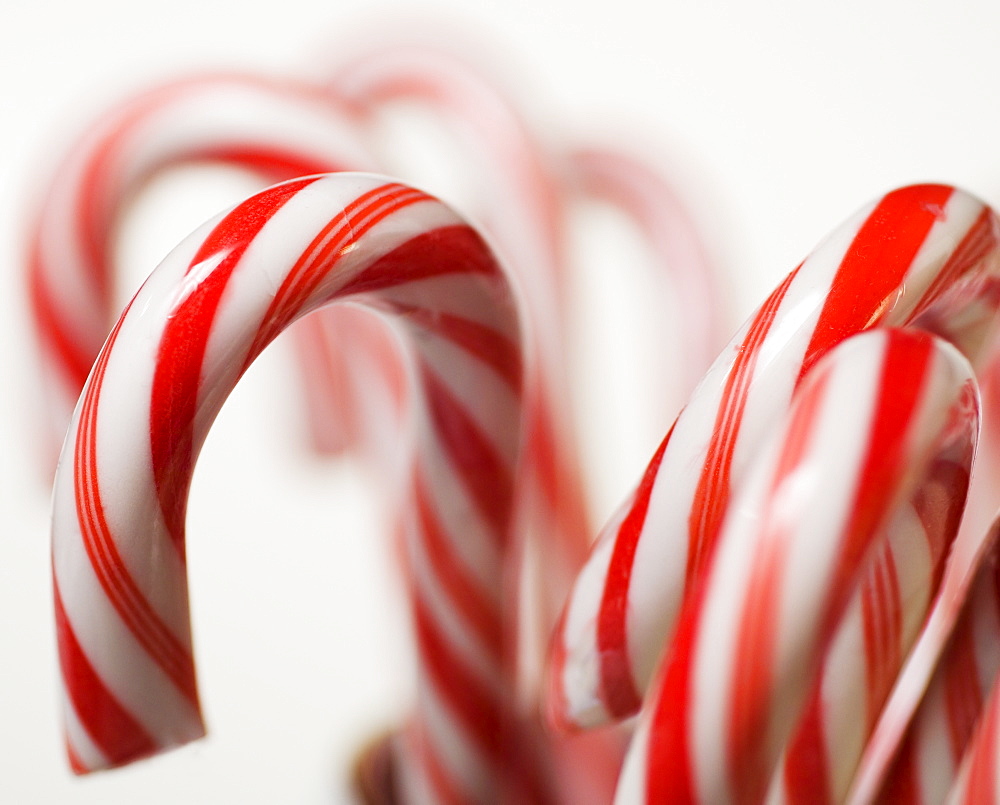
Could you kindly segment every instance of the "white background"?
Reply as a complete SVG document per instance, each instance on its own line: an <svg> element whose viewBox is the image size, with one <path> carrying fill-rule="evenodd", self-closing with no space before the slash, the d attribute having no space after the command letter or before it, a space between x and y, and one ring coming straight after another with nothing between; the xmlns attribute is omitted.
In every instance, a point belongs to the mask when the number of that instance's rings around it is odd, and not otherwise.
<svg viewBox="0 0 1000 805"><path fill-rule="evenodd" d="M199 466L189 524L196 649L211 738L197 745L122 771L75 781L65 768L59 734L47 547L47 485L34 427L33 364L21 278L21 243L32 187L62 143L107 103L139 86L201 67L246 68L317 77L341 50L409 21L479 43L549 137L594 130L624 133L656 148L693 209L728 287L728 321L734 327L823 234L865 201L899 184L930 180L956 183L1000 203L1000 5L986 2L923 3L858 0L824 5L795 2L583 3L566 0L487 0L478 3L286 0L278 3L177 0L165 5L110 1L6 0L0 12L0 452L0 802L341 802L347 798L344 780L353 750L403 712L407 689L406 635L381 539L379 499L347 463L317 461L306 452L286 389L292 378L280 348L265 356L220 418ZM131 276L140 277L186 231L236 198L243 186L229 178L180 204L163 193L143 203L149 218L132 221ZM601 425L615 437L589 440L589 455L602 457L593 507L602 520L654 448L672 411L658 411L655 426ZM588 401L613 367L600 355L585 368L590 382L577 392ZM613 333L621 321L602 308L588 318L591 333ZM655 372L662 356L638 354L633 362Z"/></svg>

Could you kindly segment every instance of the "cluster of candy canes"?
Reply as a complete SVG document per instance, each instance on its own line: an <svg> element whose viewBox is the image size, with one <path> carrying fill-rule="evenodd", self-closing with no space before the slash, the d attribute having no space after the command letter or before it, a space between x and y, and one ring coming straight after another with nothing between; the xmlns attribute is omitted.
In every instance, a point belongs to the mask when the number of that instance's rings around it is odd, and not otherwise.
<svg viewBox="0 0 1000 805"><path fill-rule="evenodd" d="M636 491L607 528L575 586L555 641L550 704L556 721L580 727L642 712L618 788L619 802L843 801L880 711L927 614L964 506L978 425L978 394L970 361L983 367L996 318L1000 223L990 209L961 191L942 186L915 186L892 192L852 217L779 285L713 365L664 441Z"/></svg>
<svg viewBox="0 0 1000 805"><path fill-rule="evenodd" d="M546 322L564 318L566 270L556 255L560 249L556 180L541 168L540 150L516 116L491 90L452 62L413 51L403 59L363 59L337 80L344 87L331 97L308 86L238 75L223 75L178 82L146 93L109 115L72 153L55 180L33 236L30 271L32 295L48 377L56 392L55 437L102 338L113 306L112 238L128 202L154 173L182 163L210 161L238 165L270 179L373 163L339 99L349 94L356 113L375 114L379 103L410 96L466 121L481 121L483 105L493 104L492 120L506 114L507 136L496 138L495 151L509 153L503 173L511 186L502 193L492 181L485 218L508 223L494 225L493 238L515 256L531 321ZM541 547L554 546L543 562L552 613L582 558L586 538L579 475L566 422L563 382L552 382L564 363L564 334L537 335L541 324L535 326L527 389L529 451L517 481L521 509L535 518L535 532L550 534ZM367 435L394 445L404 409L403 371L392 339L371 315L343 307L303 321L312 327L300 342L307 355L315 436L320 447L340 447L355 439L358 412L371 412L373 396L383 391L382 415L368 420ZM714 328L711 285L693 229L668 185L633 157L605 149L588 149L565 160L564 171L577 196L601 198L634 216L667 270L679 276L679 289L706 339ZM617 740L583 751L595 793L611 784L620 752ZM82 771L95 767L85 756L118 761L121 747L89 753L73 750L75 769ZM172 533L182 532L183 514L180 491L167 518ZM541 616L541 630L545 633L555 615ZM508 599L505 618L517 611ZM80 725L79 712L67 722Z"/></svg>
<svg viewBox="0 0 1000 805"><path fill-rule="evenodd" d="M388 102L414 100L450 121L486 177L477 212L514 275L512 289L477 233L440 202L407 186L361 173L296 179L261 192L186 240L154 274L111 332L77 407L57 484L54 555L56 603L69 751L78 772L119 764L201 735L187 612L183 522L191 471L212 419L246 367L279 332L312 311L349 298L389 315L413 344L415 369L407 370L391 333L370 314L337 305L300 324L314 437L322 449L361 445L384 470L400 435L414 425L413 459L403 476L403 536L421 678L417 710L391 746L396 797L416 801L575 801L554 758L557 742L524 713L518 581L526 545L534 545L549 594L537 619L544 634L580 563L588 532L566 394L565 274L559 185L608 201L631 214L676 280L696 368L715 333L709 277L683 213L666 184L626 154L589 149L549 160L518 116L485 82L437 53L394 50L352 62L327 89L234 75L192 79L145 94L102 122L63 167L42 212L31 249L31 290L60 429L104 338L114 306L111 251L115 226L138 188L159 169L204 160L241 166L271 180L374 165L365 132ZM618 785L618 802L842 802L860 777L880 799L913 802L995 800L1000 694L984 703L1000 665L995 529L982 543L960 613L943 578L965 505L980 418L975 372L987 371L998 300L1000 222L981 202L948 186L916 186L889 193L838 229L774 291L712 366L580 573L555 634L548 707L556 725L584 728L641 714ZM890 694L921 634L939 637L916 711L883 730ZM513 300L524 302L526 340L523 355Z"/></svg>

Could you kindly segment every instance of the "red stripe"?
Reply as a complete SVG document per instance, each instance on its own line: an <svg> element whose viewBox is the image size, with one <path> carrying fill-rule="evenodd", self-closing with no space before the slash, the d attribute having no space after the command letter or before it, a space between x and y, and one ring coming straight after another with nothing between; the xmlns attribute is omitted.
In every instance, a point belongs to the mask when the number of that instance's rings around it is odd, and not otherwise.
<svg viewBox="0 0 1000 805"><path fill-rule="evenodd" d="M834 592L828 604L828 616L823 632L828 634L836 617L846 603L846 598L855 587L852 581L871 543L871 538L883 521L891 498L887 493L893 489L905 468L902 461L905 445L905 433L924 394L927 374L933 361L933 342L930 336L904 331L894 331L888 336L876 394L876 408L873 413L865 451L857 481L855 495L843 533L841 545L829 589Z"/></svg>
<svg viewBox="0 0 1000 805"><path fill-rule="evenodd" d="M895 562L889 543L885 541L878 547L867 577L868 581L862 587L864 636L868 682L866 689L866 734L871 730L902 664L901 647L902 616Z"/></svg>
<svg viewBox="0 0 1000 805"><path fill-rule="evenodd" d="M300 313L306 301L349 246L356 243L380 221L406 207L430 198L421 192L402 185L390 184L380 186L363 194L351 202L322 228L296 262L278 289L262 320L261 325L248 352L246 366Z"/></svg>
<svg viewBox="0 0 1000 805"><path fill-rule="evenodd" d="M425 478L418 468L414 484L414 495L420 529L420 536L426 547L425 553L434 575L433 583L447 596L451 608L464 622L471 631L479 645L490 654L491 660L498 668L503 661L503 627L498 606L489 596L485 595L457 554L431 507ZM451 539L460 538L464 535L452 535ZM495 576L490 581L494 583L499 581Z"/></svg>
<svg viewBox="0 0 1000 805"><path fill-rule="evenodd" d="M944 668L944 687L948 732L953 760L958 763L981 712L983 704L980 679L976 656L973 611L967 609L952 635Z"/></svg>
<svg viewBox="0 0 1000 805"><path fill-rule="evenodd" d="M70 742L67 735L64 745L68 763L72 772L77 775L87 774L89 770Z"/></svg>
<svg viewBox="0 0 1000 805"><path fill-rule="evenodd" d="M795 475L804 461L816 428L830 376L828 371L801 390L796 401L773 476L767 504L761 523L763 529L753 561L734 648L727 739L728 773L731 790L740 802L758 802L764 797L770 777L773 760L767 756L768 743L760 737L766 735L774 690L773 665L776 651L780 609L781 583L785 573L784 564L791 535L777 499L780 486Z"/></svg>
<svg viewBox="0 0 1000 805"><path fill-rule="evenodd" d="M432 310L407 306L396 306L395 311L409 324L431 331L448 340L491 368L515 391L520 391L522 380L521 351L519 345L504 334L471 320L450 314Z"/></svg>
<svg viewBox="0 0 1000 805"><path fill-rule="evenodd" d="M824 728L826 713L821 684L815 684L802 718L789 745L784 763L783 775L785 800L789 805L825 805L830 802L829 794L831 789L828 764L829 749L827 745Z"/></svg>
<svg viewBox="0 0 1000 805"><path fill-rule="evenodd" d="M177 306L166 321L159 345L150 401L150 443L154 481L165 524L179 556L184 557L184 527L187 499L197 447L194 443L193 422L201 400L201 380L206 348L213 329L212 324L231 276L249 245L275 213L292 197L316 179L310 178L275 186L240 204L219 223L201 245L188 270L210 259L222 258L218 266L197 285Z"/></svg>
<svg viewBox="0 0 1000 805"><path fill-rule="evenodd" d="M886 805L922 805L923 801L915 751L915 744L914 735L911 729L898 753L880 793L877 801Z"/></svg>
<svg viewBox="0 0 1000 805"><path fill-rule="evenodd" d="M270 144L229 142L231 143L199 148L186 156L186 161L207 161L228 163L248 169L275 182L322 173L335 172L355 169L358 166L348 165L338 160L307 154Z"/></svg>
<svg viewBox="0 0 1000 805"><path fill-rule="evenodd" d="M343 286L342 295L373 293L403 283L450 274L479 275L481 282L498 288L503 279L504 273L477 232L466 225L460 224L438 228L421 234L407 241L372 264Z"/></svg>
<svg viewBox="0 0 1000 805"><path fill-rule="evenodd" d="M623 718L637 712L641 704L641 695L635 685L628 649L627 617L628 613L628 596L635 553L647 514L651 495L664 453L673 432L672 426L648 466L623 521L615 536L613 551L608 566L596 627L597 652L600 659L600 695L606 709L614 718Z"/></svg>
<svg viewBox="0 0 1000 805"><path fill-rule="evenodd" d="M929 580L929 590L939 589L945 566L944 559L961 523L970 479L970 468L972 460L972 445L968 444L964 455L953 455L945 457L938 457L933 461L927 482L923 483L913 498L913 505L926 535L932 570Z"/></svg>
<svg viewBox="0 0 1000 805"><path fill-rule="evenodd" d="M883 197L856 234L834 277L805 355L799 377L799 382L819 358L848 336L878 324L890 311L906 275L932 227L944 214L943 209L954 189L941 185L915 185L894 191Z"/></svg>
<svg viewBox="0 0 1000 805"><path fill-rule="evenodd" d="M503 763L503 733L506 719L511 717L510 712L504 717L502 700L477 675L454 649L442 633L419 595L413 595L411 601L421 668L427 673L437 695L473 743L474 751L489 765L499 768Z"/></svg>
<svg viewBox="0 0 1000 805"><path fill-rule="evenodd" d="M54 598L56 629L61 670L67 693L78 718L91 740L112 765L121 765L152 754L157 750L156 742L118 701L114 695L104 684L86 656L67 618L57 583L54 583ZM71 766L77 774L87 770L75 755L70 753Z"/></svg>
<svg viewBox="0 0 1000 805"><path fill-rule="evenodd" d="M37 334L40 341L53 356L62 376L77 393L83 388L100 345L85 343L85 339L71 333L65 325L65 315L56 309L55 303L45 272L40 252L39 235L37 231L30 247L28 271L29 291Z"/></svg>
<svg viewBox="0 0 1000 805"><path fill-rule="evenodd" d="M644 803L655 805L662 803L681 805L700 802L695 794L694 773L691 765L692 755L689 739L691 715L689 711L693 697L692 667L698 615L705 597L706 584L696 585L692 593L685 600L674 637L669 646L667 660L659 679L655 680L647 698L651 711L649 737L647 747Z"/></svg>
<svg viewBox="0 0 1000 805"><path fill-rule="evenodd" d="M728 372L721 402L689 515L689 539L686 576L687 586L699 576L714 546L729 497L731 464L759 351L774 321L782 301L799 269L795 268L772 293L758 311L741 345L737 348L733 365Z"/></svg>
<svg viewBox="0 0 1000 805"><path fill-rule="evenodd" d="M429 366L421 362L419 372L428 412L435 436L478 512L483 515L496 540L496 545L501 551L506 550L513 488L512 469L497 451L461 402L457 400Z"/></svg>
<svg viewBox="0 0 1000 805"><path fill-rule="evenodd" d="M996 248L999 239L995 213L987 206L982 211L959 244L952 253L947 262L940 270L909 317L910 321L916 320L967 273L980 266L983 259ZM965 303L966 299L962 297L961 303Z"/></svg>

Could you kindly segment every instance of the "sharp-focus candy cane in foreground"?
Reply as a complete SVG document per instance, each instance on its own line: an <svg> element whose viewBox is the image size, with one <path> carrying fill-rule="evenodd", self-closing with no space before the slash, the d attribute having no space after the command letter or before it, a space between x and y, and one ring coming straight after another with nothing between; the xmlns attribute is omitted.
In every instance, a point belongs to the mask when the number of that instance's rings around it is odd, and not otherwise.
<svg viewBox="0 0 1000 805"><path fill-rule="evenodd" d="M953 493L951 464L961 473L969 473L979 427L978 390L970 364L952 345L928 333L885 328L850 337L828 353L803 380L787 417L762 447L724 518L715 554L697 590L684 603L676 634L652 685L619 782L617 803L753 803L760 802L803 707L834 629L861 577L885 544L894 554L926 550L925 524L917 518L895 516L905 504L917 500L926 484ZM958 522L953 518L936 523L953 532ZM965 501L962 487L956 505Z"/></svg>
<svg viewBox="0 0 1000 805"><path fill-rule="evenodd" d="M930 609L961 521L970 481L968 467L956 461L939 461L932 467L918 494L900 509L890 527L894 538L879 544L837 626L810 697L771 782L768 801L774 805L819 805L844 801L865 748Z"/></svg>
<svg viewBox="0 0 1000 805"><path fill-rule="evenodd" d="M964 603L927 688L885 777L876 801L920 805L943 802L956 778L959 766L977 722L983 712L990 688L1000 669L1000 566L998 560L1000 521L996 521L983 544L983 555Z"/></svg>
<svg viewBox="0 0 1000 805"><path fill-rule="evenodd" d="M350 299L386 311L409 336L415 351L415 443L405 528L420 680L415 716L400 740L400 794L413 801L493 801L511 790L519 801L543 800L542 785L519 767L510 636L505 614L505 554L510 548L510 509L518 457L521 408L521 349L513 295L504 275L478 234L441 203L416 190L374 176L344 174L286 182L258 194L189 236L153 273L112 331L79 402L58 473L54 498L53 559L57 623L69 752L77 772L111 767L199 737L203 732L191 652L184 549L184 519L187 493L197 454L228 393L261 350L297 318L332 301Z"/></svg>
<svg viewBox="0 0 1000 805"><path fill-rule="evenodd" d="M306 84L235 73L189 77L141 93L107 114L72 149L48 186L29 244L28 282L37 338L41 353L41 374L49 400L49 424L53 455L60 445L76 399L119 310L113 269L115 237L129 204L148 181L163 170L194 162L229 165L253 171L267 183L336 170L373 170L375 161L362 145L348 111L327 94ZM323 370L336 367L339 354L324 347L314 330L320 324L313 319L297 329L309 354L319 357L304 368L313 436L321 449L333 449L345 442L341 418L326 416L337 380Z"/></svg>
<svg viewBox="0 0 1000 805"><path fill-rule="evenodd" d="M746 477L764 436L782 419L797 389L820 358L846 337L870 327L920 327L947 337L976 364L995 321L997 276L1000 271L1000 223L988 206L966 193L946 185L919 185L899 189L870 204L839 228L778 286L717 359L657 451L637 489L605 529L576 582L554 642L550 674L550 710L555 722L582 727L633 714L638 710L658 658L672 633L682 601L695 587L711 557L732 493Z"/></svg>

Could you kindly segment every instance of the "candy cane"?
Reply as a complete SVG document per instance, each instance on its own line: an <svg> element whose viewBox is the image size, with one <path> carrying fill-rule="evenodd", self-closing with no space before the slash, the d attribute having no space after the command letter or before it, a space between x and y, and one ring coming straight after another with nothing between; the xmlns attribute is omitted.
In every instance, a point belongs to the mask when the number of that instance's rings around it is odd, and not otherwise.
<svg viewBox="0 0 1000 805"><path fill-rule="evenodd" d="M680 323L676 329L683 333L684 353L681 364L682 378L670 378L671 383L685 396L691 391L710 364L715 352L724 341L723 327L725 312L717 276L690 212L664 175L640 155L621 148L598 145L585 145L573 149L567 157L568 169L580 196L600 200L621 211L636 224L656 259L658 279L667 279L677 302L676 308Z"/></svg>
<svg viewBox="0 0 1000 805"><path fill-rule="evenodd" d="M992 528L986 542L986 551L931 681L878 794L878 801L912 803L916 805L943 802L956 777L959 764L964 754L976 723L983 711L991 683L1000 671L1000 580L997 562L997 539L1000 529L1000 520Z"/></svg>
<svg viewBox="0 0 1000 805"><path fill-rule="evenodd" d="M772 780L767 802L820 805L844 800L885 703L926 618L944 570L946 556L958 530L969 485L969 474L956 462L940 462L931 468L918 496L901 510L891 528L895 538L880 544L857 590L840 620L807 705Z"/></svg>
<svg viewBox="0 0 1000 805"><path fill-rule="evenodd" d="M977 363L994 319L999 225L991 210L967 194L947 186L921 185L896 190L868 206L837 230L770 295L713 365L653 458L638 488L606 528L575 585L554 644L550 681L550 710L555 721L570 725L594 724L636 713L684 597L695 589L709 561L733 490L742 482L762 439L786 411L795 391L819 358L846 337L871 326L920 326L945 335Z"/></svg>
<svg viewBox="0 0 1000 805"><path fill-rule="evenodd" d="M565 254L566 212L581 200L598 199L634 220L670 283L685 321L685 369L693 379L707 367L709 354L719 343L720 295L693 222L667 181L642 158L620 149L599 146L579 147L563 155L558 147L546 147L504 96L474 66L443 51L416 46L379 48L342 66L331 84L336 94L351 101L373 120L385 105L401 101L420 104L448 123L448 130L468 156L483 192L474 192L470 209L484 222L524 290L533 353L538 359L529 384L537 390L528 439L528 467L524 485L528 493L529 532L540 535L545 571L544 590L557 614L569 588L555 574L575 576L590 540L570 401L566 398L567 370L573 351L567 331L571 272ZM548 634L555 615L543 619L543 631Z"/></svg>
<svg viewBox="0 0 1000 805"><path fill-rule="evenodd" d="M1000 767L1000 684L994 684L980 722L976 728L972 742L962 762L956 782L944 801L951 805L989 805L1000 801L1000 782L997 778Z"/></svg>
<svg viewBox="0 0 1000 805"><path fill-rule="evenodd" d="M191 647L184 560L184 507L195 459L214 418L242 373L268 343L297 318L329 302L351 298L390 314L413 343L416 431L406 531L412 605L420 672L420 692L412 724L400 738L400 794L408 801L491 801L509 791L517 802L544 799L544 786L522 767L513 692L511 626L506 617L503 553L512 549L509 527L519 439L521 358L513 295L500 269L476 232L440 203L420 192L375 176L344 174L291 181L258 194L190 235L154 272L116 325L91 375L72 422L54 492L53 565L67 741L74 768L81 772L115 766L202 735Z"/></svg>
<svg viewBox="0 0 1000 805"><path fill-rule="evenodd" d="M35 329L41 352L42 375L51 409L49 420L50 441L59 446L75 402L118 310L114 289L113 240L128 203L157 172L186 163L211 162L247 168L271 181L342 169L372 169L373 159L359 142L348 113L327 95L309 85L238 74L198 76L169 83L141 94L106 115L72 150L51 181L30 239L28 272ZM337 429L340 419L326 415L327 400L339 381L322 373L337 356L314 345L316 321L297 328L306 347L327 360L311 362L305 374L313 436L321 449L336 449L348 439Z"/></svg>
<svg viewBox="0 0 1000 805"><path fill-rule="evenodd" d="M586 553L590 533L566 390L565 310L560 283L564 267L562 214L556 181L543 148L511 104L471 66L437 49L401 45L376 49L341 66L330 85L334 94L350 102L375 125L379 112L388 104L401 101L417 102L443 120L470 156L471 175L481 177L468 205L474 216L483 222L523 290L531 357L527 387L529 412L523 505L533 543L542 546L549 614L543 616L542 631L547 632Z"/></svg>
<svg viewBox="0 0 1000 805"><path fill-rule="evenodd" d="M892 520L894 511L935 480L942 462L968 474L978 431L978 392L971 367L954 347L924 332L884 329L847 339L811 370L797 390L792 408L776 435L764 445L726 515L713 560L697 591L686 601L675 636L652 688L619 783L617 802L759 802L800 713L829 639L861 574L882 543L896 553L920 547L926 538L922 525L907 518Z"/></svg>

